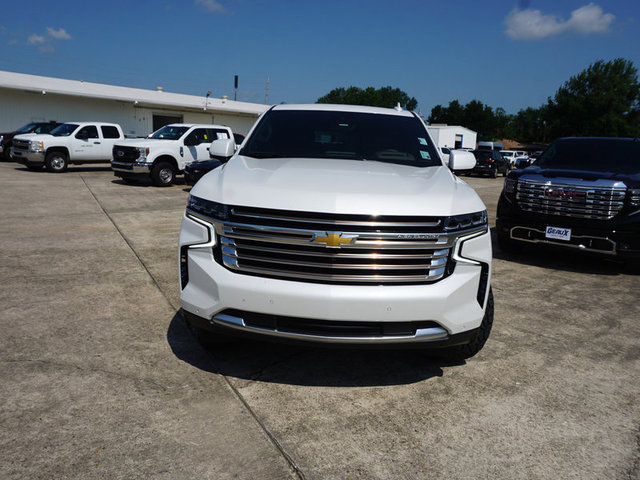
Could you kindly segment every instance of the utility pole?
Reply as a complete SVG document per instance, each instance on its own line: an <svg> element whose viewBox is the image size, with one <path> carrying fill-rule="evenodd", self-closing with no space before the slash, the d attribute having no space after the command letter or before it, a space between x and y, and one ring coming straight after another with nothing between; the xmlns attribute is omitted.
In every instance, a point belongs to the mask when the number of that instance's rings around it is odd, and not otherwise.
<svg viewBox="0 0 640 480"><path fill-rule="evenodd" d="M266 84L265 99L265 106L267 103L269 87L269 76L267 76Z"/></svg>
<svg viewBox="0 0 640 480"><path fill-rule="evenodd" d="M235 75L234 78L234 101L238 100L237 99L238 80L238 75Z"/></svg>

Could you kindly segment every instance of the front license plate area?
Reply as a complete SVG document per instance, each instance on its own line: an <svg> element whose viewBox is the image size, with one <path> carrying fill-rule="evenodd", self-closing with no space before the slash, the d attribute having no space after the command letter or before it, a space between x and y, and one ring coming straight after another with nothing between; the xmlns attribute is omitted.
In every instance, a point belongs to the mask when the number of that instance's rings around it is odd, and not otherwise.
<svg viewBox="0 0 640 480"><path fill-rule="evenodd" d="M550 239L566 241L571 241L571 229L551 226L547 226L545 233L545 238Z"/></svg>

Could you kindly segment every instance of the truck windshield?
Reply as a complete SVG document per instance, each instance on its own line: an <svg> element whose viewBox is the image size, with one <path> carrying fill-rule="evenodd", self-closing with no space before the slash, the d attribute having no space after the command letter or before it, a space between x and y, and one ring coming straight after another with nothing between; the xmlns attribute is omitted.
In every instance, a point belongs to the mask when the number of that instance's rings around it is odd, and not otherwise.
<svg viewBox="0 0 640 480"><path fill-rule="evenodd" d="M550 145L548 149L536 160L535 165L541 168L556 169L566 169L586 171L608 172L630 174L640 173L640 141L629 139L603 138L589 138L579 139L560 139Z"/></svg>
<svg viewBox="0 0 640 480"><path fill-rule="evenodd" d="M168 125L161 128L153 133L149 138L157 139L178 140L190 127L178 126L172 126Z"/></svg>
<svg viewBox="0 0 640 480"><path fill-rule="evenodd" d="M245 142L240 154L257 158L321 158L363 160L369 160L420 167L438 166L442 164L434 146L430 139L422 122L416 117L355 112L334 111L272 110L265 115L249 138Z"/></svg>
<svg viewBox="0 0 640 480"><path fill-rule="evenodd" d="M21 134L28 133L33 131L37 125L36 123L30 123L26 125L25 125L17 130L16 129L16 134Z"/></svg>
<svg viewBox="0 0 640 480"><path fill-rule="evenodd" d="M70 123L66 123L57 127L50 132L51 135L61 137L65 137L70 135L77 129L79 125Z"/></svg>

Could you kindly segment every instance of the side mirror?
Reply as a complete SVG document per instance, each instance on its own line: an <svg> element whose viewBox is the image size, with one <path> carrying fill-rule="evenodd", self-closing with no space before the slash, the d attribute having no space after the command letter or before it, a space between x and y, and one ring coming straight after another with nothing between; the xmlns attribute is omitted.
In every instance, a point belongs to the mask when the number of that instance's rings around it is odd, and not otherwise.
<svg viewBox="0 0 640 480"><path fill-rule="evenodd" d="M475 156L470 152L462 150L451 150L449 157L449 168L454 172L458 171L471 170L475 167L476 163Z"/></svg>
<svg viewBox="0 0 640 480"><path fill-rule="evenodd" d="M528 158L520 158L516 159L516 168L519 169L525 168L531 165L532 161Z"/></svg>
<svg viewBox="0 0 640 480"><path fill-rule="evenodd" d="M224 162L228 161L235 153L235 141L232 139L219 139L212 142L209 148L210 156L212 158Z"/></svg>

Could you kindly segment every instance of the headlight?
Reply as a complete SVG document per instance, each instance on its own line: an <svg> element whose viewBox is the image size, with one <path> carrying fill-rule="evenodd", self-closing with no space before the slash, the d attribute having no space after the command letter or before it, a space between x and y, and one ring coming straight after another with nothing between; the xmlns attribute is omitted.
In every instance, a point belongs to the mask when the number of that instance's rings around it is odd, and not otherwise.
<svg viewBox="0 0 640 480"><path fill-rule="evenodd" d="M229 220L229 207L219 203L207 200L191 195L190 194L187 205L187 209L204 216L221 220Z"/></svg>
<svg viewBox="0 0 640 480"><path fill-rule="evenodd" d="M508 178L506 178L504 184L504 192L507 193L514 193L516 189L517 181L516 179Z"/></svg>
<svg viewBox="0 0 640 480"><path fill-rule="evenodd" d="M30 144L30 150L36 152L43 151L44 149L43 142L39 141L31 141Z"/></svg>
<svg viewBox="0 0 640 480"><path fill-rule="evenodd" d="M149 147L137 147L138 153L138 158L142 160L145 160L149 153Z"/></svg>
<svg viewBox="0 0 640 480"><path fill-rule="evenodd" d="M629 202L632 207L639 207L640 205L640 189L630 189L629 192Z"/></svg>
<svg viewBox="0 0 640 480"><path fill-rule="evenodd" d="M484 226L486 228L488 223L487 218L487 214L486 209L482 211L468 214L459 215L448 217L445 220L444 228L445 232L460 231Z"/></svg>

